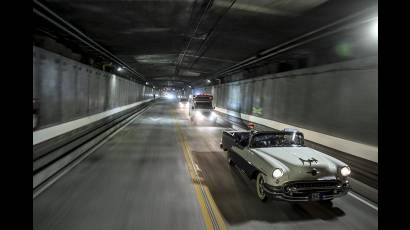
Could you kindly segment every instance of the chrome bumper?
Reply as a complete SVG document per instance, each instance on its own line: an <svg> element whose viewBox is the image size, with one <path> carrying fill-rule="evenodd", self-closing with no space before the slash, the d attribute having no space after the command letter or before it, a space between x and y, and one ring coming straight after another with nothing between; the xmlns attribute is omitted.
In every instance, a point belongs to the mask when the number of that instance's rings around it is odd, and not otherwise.
<svg viewBox="0 0 410 230"><path fill-rule="evenodd" d="M346 195L350 189L350 185L348 181L343 182L337 181L332 181L325 185L322 183L316 181L310 182L299 182L292 182L288 183L283 186L273 186L266 184L263 185L264 190L271 198L276 200L295 201L321 201L328 200ZM308 184L311 186L299 186L304 184Z"/></svg>

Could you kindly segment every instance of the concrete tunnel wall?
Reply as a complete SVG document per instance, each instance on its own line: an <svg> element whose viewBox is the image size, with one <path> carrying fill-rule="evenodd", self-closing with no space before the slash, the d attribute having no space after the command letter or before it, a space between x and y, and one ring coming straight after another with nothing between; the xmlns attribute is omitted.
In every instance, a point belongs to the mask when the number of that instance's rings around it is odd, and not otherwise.
<svg viewBox="0 0 410 230"><path fill-rule="evenodd" d="M154 90L151 88L140 84L91 67L72 60L37 47L33 47L33 98L38 99L39 103L39 122L38 129L44 128L99 113L119 107L152 98Z"/></svg>
<svg viewBox="0 0 410 230"><path fill-rule="evenodd" d="M321 66L262 76L254 79L239 81L195 90L195 92L205 92L214 94L214 102L217 107L240 113L256 116L306 129L360 143L378 147L378 66L377 57L367 58Z"/></svg>

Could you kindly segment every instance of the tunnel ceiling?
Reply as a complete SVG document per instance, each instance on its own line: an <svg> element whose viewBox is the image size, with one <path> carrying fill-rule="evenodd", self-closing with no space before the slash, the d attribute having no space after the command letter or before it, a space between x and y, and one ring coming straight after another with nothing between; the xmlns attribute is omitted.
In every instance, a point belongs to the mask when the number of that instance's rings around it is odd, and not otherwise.
<svg viewBox="0 0 410 230"><path fill-rule="evenodd" d="M172 84L189 84L211 73L234 64L262 50L266 49L353 13L377 4L377 1L363 0L336 0L332 1L322 0L241 0L234 1L228 0L153 0L149 1L95 0L84 1L76 0L49 0L41 2L131 66L148 80L154 82Z"/></svg>

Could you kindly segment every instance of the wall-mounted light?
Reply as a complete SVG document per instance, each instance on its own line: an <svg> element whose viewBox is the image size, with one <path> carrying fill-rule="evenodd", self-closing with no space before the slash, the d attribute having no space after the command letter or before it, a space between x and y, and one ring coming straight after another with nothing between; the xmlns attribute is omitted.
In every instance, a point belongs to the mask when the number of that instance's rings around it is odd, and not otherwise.
<svg viewBox="0 0 410 230"><path fill-rule="evenodd" d="M378 40L379 34L379 20L377 16L370 24L368 28L368 32L371 37L376 40Z"/></svg>
<svg viewBox="0 0 410 230"><path fill-rule="evenodd" d="M119 72L123 71L123 68L122 67L118 67L117 70Z"/></svg>
<svg viewBox="0 0 410 230"><path fill-rule="evenodd" d="M372 23L371 28L371 32L372 36L376 39L378 39L378 19L377 19Z"/></svg>

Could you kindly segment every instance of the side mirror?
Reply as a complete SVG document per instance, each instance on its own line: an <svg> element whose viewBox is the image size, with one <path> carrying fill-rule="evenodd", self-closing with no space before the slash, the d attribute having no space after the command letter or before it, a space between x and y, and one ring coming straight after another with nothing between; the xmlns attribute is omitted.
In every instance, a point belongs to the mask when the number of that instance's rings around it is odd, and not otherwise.
<svg viewBox="0 0 410 230"><path fill-rule="evenodd" d="M215 109L215 106L213 106L213 109Z"/></svg>
<svg viewBox="0 0 410 230"><path fill-rule="evenodd" d="M255 129L255 124L251 123L248 123L247 127L249 127L247 128L252 130Z"/></svg>
<svg viewBox="0 0 410 230"><path fill-rule="evenodd" d="M191 110L194 110L194 106L190 107L193 109Z"/></svg>

